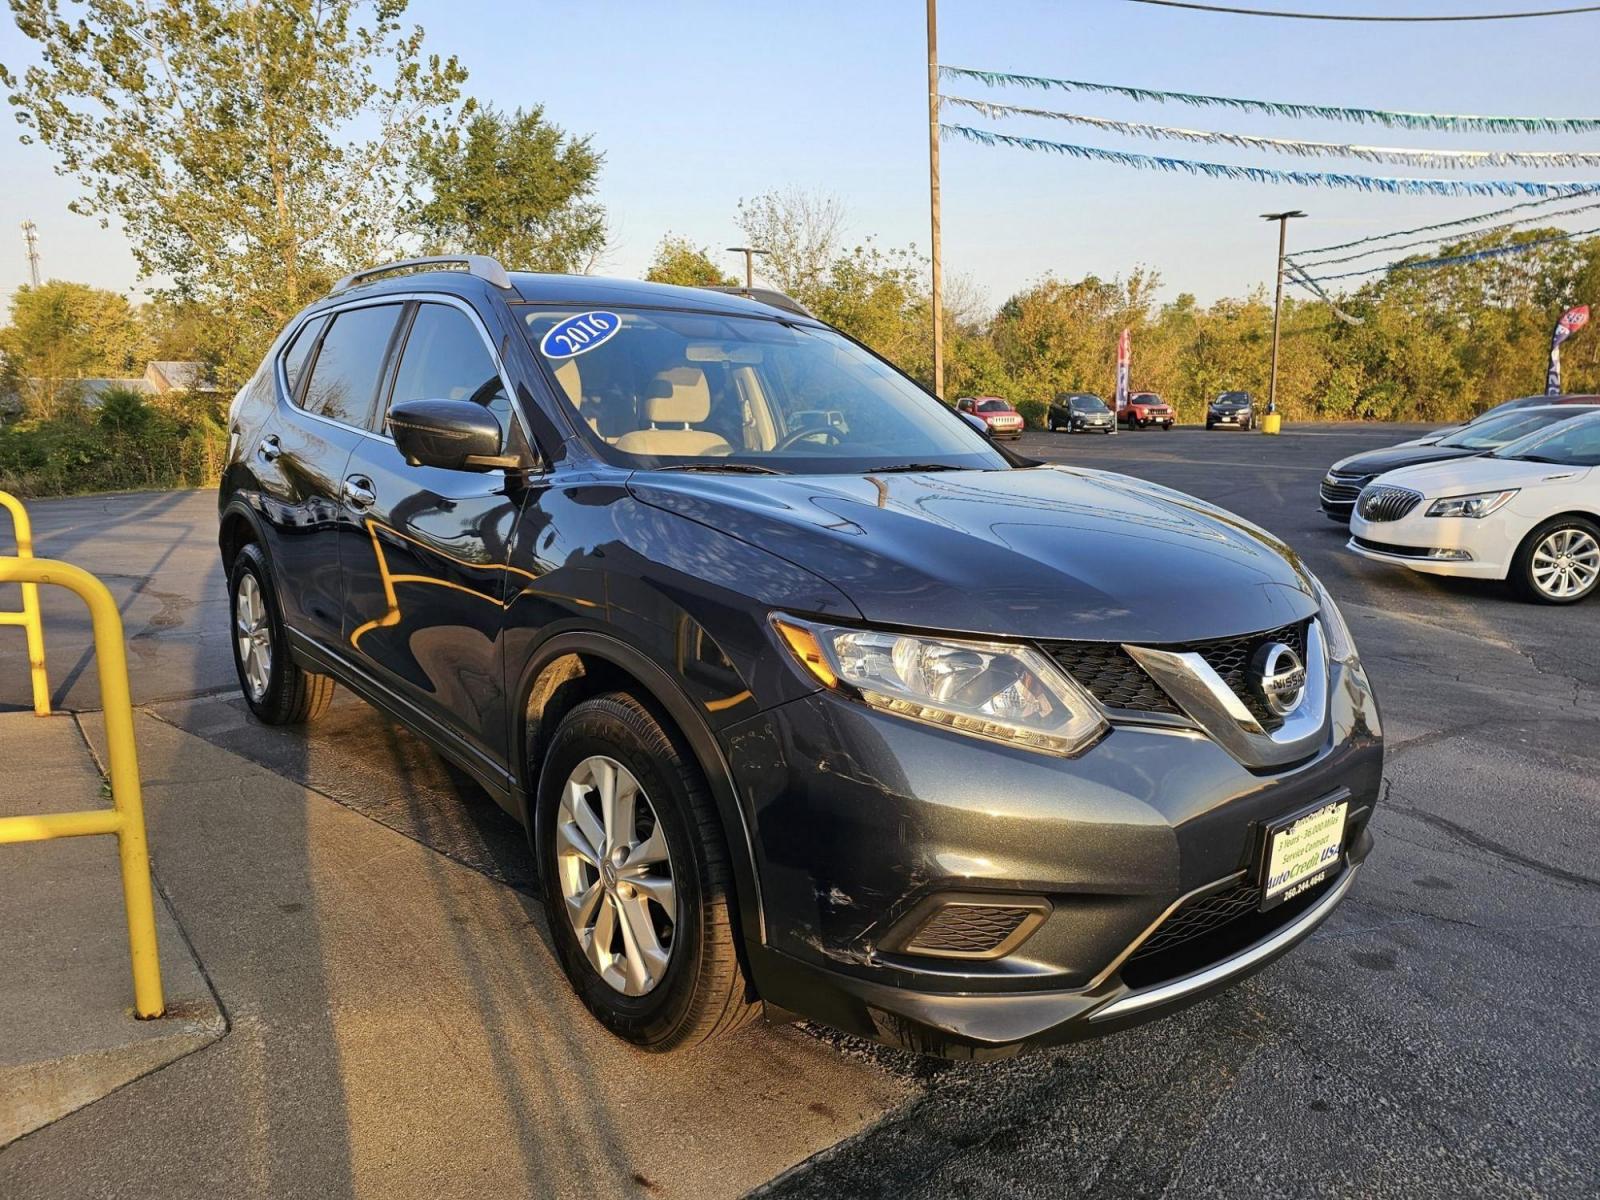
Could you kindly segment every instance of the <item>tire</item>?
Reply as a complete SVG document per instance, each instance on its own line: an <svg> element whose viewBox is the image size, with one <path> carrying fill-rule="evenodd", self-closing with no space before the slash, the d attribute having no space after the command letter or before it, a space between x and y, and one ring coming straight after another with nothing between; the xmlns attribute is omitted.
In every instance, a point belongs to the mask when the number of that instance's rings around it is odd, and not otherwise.
<svg viewBox="0 0 1600 1200"><path fill-rule="evenodd" d="M732 914L733 882L720 822L704 778L687 749L638 698L617 691L580 703L569 712L552 737L541 773L535 827L543 899L559 959L577 994L597 1020L614 1034L645 1049L660 1052L685 1049L735 1031L757 1015L739 959ZM637 784L633 819L624 830L606 833L601 815L606 763L619 768ZM594 898L587 917L574 916L568 896ZM626 794L626 779L619 773L610 785ZM669 915L658 897L670 895L674 911Z"/></svg>
<svg viewBox="0 0 1600 1200"><path fill-rule="evenodd" d="M1054 433L1058 431L1056 423L1052 417L1047 417L1047 431L1050 433Z"/></svg>
<svg viewBox="0 0 1600 1200"><path fill-rule="evenodd" d="M1582 516L1564 516L1549 520L1534 529L1518 547L1509 576L1514 588L1522 597L1533 602L1557 605L1576 603L1595 594L1600 587L1600 522ZM1569 562L1569 570L1561 571L1558 565L1563 557Z"/></svg>
<svg viewBox="0 0 1600 1200"><path fill-rule="evenodd" d="M1205 427L1206 431L1210 431L1214 430L1215 426L1213 422L1207 421Z"/></svg>
<svg viewBox="0 0 1600 1200"><path fill-rule="evenodd" d="M1162 427L1164 432L1170 432L1173 427L1173 422L1168 421L1164 423Z"/></svg>
<svg viewBox="0 0 1600 1200"><path fill-rule="evenodd" d="M303 670L290 656L278 598L265 555L256 543L248 543L238 553L229 576L230 617L233 633L230 642L242 692L253 715L266 725L289 725L310 722L324 713L333 699L335 688L333 678Z"/></svg>

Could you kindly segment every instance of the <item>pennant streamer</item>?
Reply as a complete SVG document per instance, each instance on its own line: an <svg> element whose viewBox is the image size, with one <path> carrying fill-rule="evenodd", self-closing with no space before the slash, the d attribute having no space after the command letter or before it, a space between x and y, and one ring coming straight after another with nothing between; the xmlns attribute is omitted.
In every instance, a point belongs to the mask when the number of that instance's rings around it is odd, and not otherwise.
<svg viewBox="0 0 1600 1200"><path fill-rule="evenodd" d="M1343 311L1326 291L1310 278L1291 261L1285 258L1285 272L1289 281L1310 292L1327 304L1336 317L1348 324L1355 325L1364 324L1364 319Z"/></svg>
<svg viewBox="0 0 1600 1200"><path fill-rule="evenodd" d="M1571 196L1563 195L1527 201L1472 216L1434 224L1365 237L1344 243L1327 245L1307 250L1303 254L1318 254L1386 241L1394 238L1470 225L1476 225L1508 213L1530 208L1537 208L1566 199ZM1544 219L1547 214L1542 213L1508 222L1508 226L1522 223L1526 221ZM1587 189L1587 193L1600 192L1600 182Z"/></svg>
<svg viewBox="0 0 1600 1200"><path fill-rule="evenodd" d="M1013 116L1044 118L1078 124L1128 136L1231 146L1308 157L1341 157L1442 169L1517 166L1544 167L1600 167L1600 151L1506 151L1414 149L1274 138L1122 121L1057 111L1016 106L946 95L940 97L941 103L975 110L992 119Z"/></svg>
<svg viewBox="0 0 1600 1200"><path fill-rule="evenodd" d="M1598 185L1588 182L1543 182L1504 180L1462 180L1380 177L1343 173L1291 171L1137 154L1005 134L958 125L940 124L941 133L990 146L1002 145L1112 163L1137 169L1179 172L1262 183L1338 188L1395 194L1427 194L1457 196L1482 195L1572 195L1592 190Z"/></svg>
<svg viewBox="0 0 1600 1200"><path fill-rule="evenodd" d="M1436 244L1441 238L1434 236L1394 245L1376 246L1348 255L1302 262L1303 266L1309 269L1354 261L1376 254L1389 254L1416 247ZM1600 207L1600 202L1590 202L1568 209L1555 211L1535 217L1522 219L1488 227L1480 231L1482 235L1510 230L1533 220L1551 220Z"/></svg>
<svg viewBox="0 0 1600 1200"><path fill-rule="evenodd" d="M1440 267L1467 263L1520 253L1542 246L1572 239L1600 234L1600 226L1494 247L1468 253L1409 262L1392 263L1377 267L1331 275L1308 276L1301 274L1306 283L1315 283L1364 276L1382 272Z"/></svg>
<svg viewBox="0 0 1600 1200"><path fill-rule="evenodd" d="M1283 116L1382 125L1387 127L1462 132L1516 133L1539 132L1568 134L1600 130L1600 117L1565 118L1436 114L1235 98L957 67L940 65L939 72L946 79L975 79L990 87L1013 86L1047 90L1082 91L1113 94L1141 102L1173 102L1198 107L1222 107Z"/></svg>

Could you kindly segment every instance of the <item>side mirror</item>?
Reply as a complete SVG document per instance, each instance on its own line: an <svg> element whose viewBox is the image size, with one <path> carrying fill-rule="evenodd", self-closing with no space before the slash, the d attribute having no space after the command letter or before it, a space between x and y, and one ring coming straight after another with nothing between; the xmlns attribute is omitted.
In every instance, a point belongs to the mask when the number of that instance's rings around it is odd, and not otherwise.
<svg viewBox="0 0 1600 1200"><path fill-rule="evenodd" d="M468 471L514 469L523 465L518 456L502 454L502 432L499 422L492 412L475 402L458 399L408 400L390 408L387 424L398 449L409 465Z"/></svg>

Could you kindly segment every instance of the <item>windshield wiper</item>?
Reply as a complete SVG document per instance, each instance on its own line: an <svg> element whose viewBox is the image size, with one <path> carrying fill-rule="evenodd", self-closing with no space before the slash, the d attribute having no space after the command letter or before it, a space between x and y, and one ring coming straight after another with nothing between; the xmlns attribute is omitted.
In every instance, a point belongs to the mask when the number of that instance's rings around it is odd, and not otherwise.
<svg viewBox="0 0 1600 1200"><path fill-rule="evenodd" d="M738 473L766 475L781 475L785 473L774 469L756 464L733 462L726 463L693 462L689 463L671 464L653 468L654 471Z"/></svg>
<svg viewBox="0 0 1600 1200"><path fill-rule="evenodd" d="M942 471L956 471L968 469L963 467L942 463L908 463L873 467L866 470L862 474L909 473L916 473Z"/></svg>

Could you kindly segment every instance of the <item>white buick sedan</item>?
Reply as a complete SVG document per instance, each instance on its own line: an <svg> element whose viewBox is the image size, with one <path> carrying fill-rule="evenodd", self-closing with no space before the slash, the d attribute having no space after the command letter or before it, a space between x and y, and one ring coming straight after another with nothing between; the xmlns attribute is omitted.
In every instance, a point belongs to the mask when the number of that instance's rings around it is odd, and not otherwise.
<svg viewBox="0 0 1600 1200"><path fill-rule="evenodd" d="M1528 599L1555 604L1573 603L1594 594L1600 581L1600 412L1544 429L1487 455L1411 467L1384 474L1361 490L1352 516L1349 548L1367 559L1395 563L1428 574L1507 580Z"/></svg>

